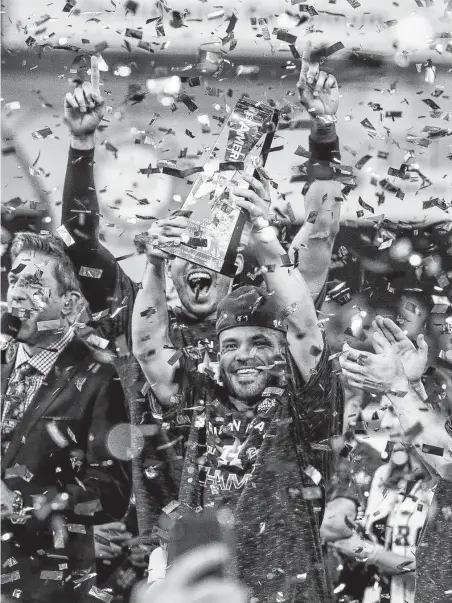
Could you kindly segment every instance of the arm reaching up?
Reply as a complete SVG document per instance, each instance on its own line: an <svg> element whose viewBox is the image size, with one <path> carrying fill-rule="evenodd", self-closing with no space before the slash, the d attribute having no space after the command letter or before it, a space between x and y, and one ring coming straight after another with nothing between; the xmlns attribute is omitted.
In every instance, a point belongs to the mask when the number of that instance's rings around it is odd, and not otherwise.
<svg viewBox="0 0 452 603"><path fill-rule="evenodd" d="M338 181L328 180L316 180L311 185L304 198L305 206L305 221L291 243L289 250L289 256L302 275L314 301L319 296L327 279L335 239L339 229L340 212L341 204L337 199L341 199L341 186Z"/></svg>
<svg viewBox="0 0 452 603"><path fill-rule="evenodd" d="M339 230L341 190L340 182L333 179L333 171L330 166L331 162L340 162L339 143L335 127L336 115L339 103L339 94L338 85L335 77L320 70L320 65L309 49L303 53L298 89L300 101L312 118L311 133L309 140L310 158L308 165L309 183L304 197L305 209L305 222L293 240L289 250L289 256L296 265L303 276L314 300L318 297L327 278L335 238Z"/></svg>
<svg viewBox="0 0 452 603"><path fill-rule="evenodd" d="M154 242L180 244L181 238L187 223L187 219L182 217L172 217L154 222L149 232L149 242L147 246L147 252L148 262L146 266L141 288L138 292L134 306L132 318L132 331L133 353L137 359L155 395L162 406L170 406L171 398L179 392L179 386L174 381L175 372L179 365L179 361L170 362L176 351L172 346L169 336L169 322L165 290L165 259L168 255L158 250L153 244Z"/></svg>
<svg viewBox="0 0 452 603"><path fill-rule="evenodd" d="M104 102L99 91L99 72L97 58L92 56L92 72L91 81L76 86L66 95L64 108L65 122L71 134L71 143L63 194L62 223L75 242L67 248L67 252L80 275L80 280L83 292L93 312L108 310L114 315L106 336L115 338L125 334L130 345L129 336L132 308L136 290L136 285L125 273L112 254L98 240L99 231L100 211L94 180L95 135L104 114ZM168 211L171 197L164 202L156 202L152 207L155 216L164 214ZM96 269L94 276L82 268Z"/></svg>
<svg viewBox="0 0 452 603"><path fill-rule="evenodd" d="M252 233L250 237L250 248L260 266L264 268L264 277L268 291L272 292L281 310L281 319L285 321L288 328L287 337L290 351L303 379L308 382L316 367L324 347L322 334L317 324L317 318L309 289L299 272L288 267L285 258L285 252L276 235L274 229L270 227L267 219L269 204L269 183L265 177L262 183L251 177L245 177L251 186L250 190L246 190L236 187L231 191L237 196L236 204L249 213L253 227ZM311 353L314 348L317 354Z"/></svg>
<svg viewBox="0 0 452 603"><path fill-rule="evenodd" d="M100 271L100 278L80 275L82 290L92 312L96 312L109 308L117 285L117 268L115 259L109 251L99 243L98 237L100 214L94 179L93 167L94 163L95 133L102 120L104 113L104 101L99 92L95 91L90 81L79 85L72 85L72 90L66 94L64 104L64 120L71 134L71 143L63 192L62 211L62 224L73 238L75 242L66 249L78 273L85 267ZM121 272L122 277L128 281L128 277ZM93 79L97 79L94 73Z"/></svg>

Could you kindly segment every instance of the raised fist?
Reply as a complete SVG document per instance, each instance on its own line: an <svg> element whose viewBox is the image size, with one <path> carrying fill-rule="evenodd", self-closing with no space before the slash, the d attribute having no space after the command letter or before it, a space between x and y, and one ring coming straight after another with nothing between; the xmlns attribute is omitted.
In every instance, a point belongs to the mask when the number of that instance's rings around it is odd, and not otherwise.
<svg viewBox="0 0 452 603"><path fill-rule="evenodd" d="M64 104L64 121L68 127L72 136L76 138L85 138L94 134L100 123L103 117L105 109L105 103L100 94L99 87L99 71L97 57L92 57L91 66L91 82L85 82L81 84L71 84L72 91L66 94Z"/></svg>

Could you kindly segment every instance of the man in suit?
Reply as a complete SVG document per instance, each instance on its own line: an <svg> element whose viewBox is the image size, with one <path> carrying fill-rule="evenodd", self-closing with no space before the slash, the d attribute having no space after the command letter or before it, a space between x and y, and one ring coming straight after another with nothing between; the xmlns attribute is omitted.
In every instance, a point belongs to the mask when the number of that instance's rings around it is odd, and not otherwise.
<svg viewBox="0 0 452 603"><path fill-rule="evenodd" d="M74 325L83 302L77 277L60 241L52 236L18 232L11 246L12 265L8 276L9 286L7 294L8 311L22 319L17 339L2 352L2 542L3 592L25 602L85 601L95 575L94 548L91 526L122 518L126 511L130 494L128 464L115 458L114 451L120 443L113 427L127 421L123 390L113 366L99 361L87 344L76 336Z"/></svg>

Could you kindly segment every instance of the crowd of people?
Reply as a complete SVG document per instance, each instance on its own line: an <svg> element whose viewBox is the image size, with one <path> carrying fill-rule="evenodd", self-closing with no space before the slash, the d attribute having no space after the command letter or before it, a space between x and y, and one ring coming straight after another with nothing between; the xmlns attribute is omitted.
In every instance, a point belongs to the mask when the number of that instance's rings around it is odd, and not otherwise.
<svg viewBox="0 0 452 603"><path fill-rule="evenodd" d="M71 137L63 196L61 225L52 233L16 232L8 245L9 262L7 308L2 325L2 585L4 599L34 602L99 600L111 603L244 603L378 603L444 603L452 598L452 407L450 393L452 354L447 348L447 315L441 314L447 349L432 360L428 337L407 330L397 310L375 312L361 304L360 318L370 320L363 339L337 346L334 317L354 301L332 278L344 191L340 146L335 126L340 96L336 77L323 71L313 52L304 52L297 94L311 121L306 181L303 191L307 219L293 231L272 209L272 181L262 165L256 165L254 175L242 175L249 188L231 186L230 199L247 217L250 238L235 253L235 275L230 277L179 257L177 248L184 242L190 216L175 210L171 199L157 204L148 230L136 239L137 252L144 253L147 261L141 284L132 280L99 238L100 211L94 174L96 132L103 121L105 104L93 73L92 82L74 82L64 101L64 119ZM178 522L193 522L211 510L233 517L234 547L215 541L175 557L171 550ZM450 299L451 287L447 278L437 290ZM439 225L438 230L451 243L448 225ZM419 315L418 307L411 303L411 313Z"/></svg>

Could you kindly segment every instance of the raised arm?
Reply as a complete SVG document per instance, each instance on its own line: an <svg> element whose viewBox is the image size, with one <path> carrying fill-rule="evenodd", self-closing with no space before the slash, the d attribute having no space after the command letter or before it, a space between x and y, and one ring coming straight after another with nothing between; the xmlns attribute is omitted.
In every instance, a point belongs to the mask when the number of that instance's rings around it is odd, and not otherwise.
<svg viewBox="0 0 452 603"><path fill-rule="evenodd" d="M317 299L323 288L328 276L334 242L339 229L341 203L337 200L341 198L341 186L339 182L331 180L326 181L316 180L311 185L304 198L305 208L305 221L291 243L289 250L289 257L299 270L307 285L313 300Z"/></svg>
<svg viewBox="0 0 452 603"><path fill-rule="evenodd" d="M178 244L186 227L186 218L180 217L172 217L154 222L149 232L149 240L147 246L147 256L148 260L142 282L142 287L138 292L134 306L132 318L132 331L133 353L139 362L146 377L156 397L162 406L171 406L171 397L179 393L179 385L175 381L175 372L179 365L179 361L172 362L171 358L178 352L173 347L169 337L169 321L166 301L165 270L165 260L168 255L153 246L153 242Z"/></svg>
<svg viewBox="0 0 452 603"><path fill-rule="evenodd" d="M333 179L333 171L330 164L340 161L339 143L335 127L336 115L339 102L338 84L335 77L320 70L319 62L311 59L311 51L304 51L298 87L300 102L311 116L312 122L309 143L310 157L308 165L309 187L304 197L305 211L305 222L294 238L289 249L289 257L296 264L306 283L314 300L318 297L324 286L328 273L334 241L339 229L341 190L341 183Z"/></svg>
<svg viewBox="0 0 452 603"><path fill-rule="evenodd" d="M104 114L104 102L99 92L95 90L90 82L73 86L72 91L66 94L64 104L64 120L71 134L71 142L63 191L62 208L62 224L74 240L66 250L78 273L83 267L100 271L101 277L95 278L81 274L79 278L83 293L89 304L91 311L97 312L111 307L117 283L117 265L113 255L98 241L99 222L100 218L98 201L95 186L93 168L94 164L95 134ZM127 276L120 270L120 276L128 280Z"/></svg>
<svg viewBox="0 0 452 603"><path fill-rule="evenodd" d="M253 228L250 238L250 248L263 272L267 288L274 295L281 310L281 316L288 328L287 338L291 354L304 380L308 381L316 367L324 347L322 334L318 326L316 313L309 289L300 273L288 266L285 251L277 238L275 230L268 224L269 190L268 180L262 173L262 183L251 177L245 177L251 186L250 190L235 187L232 192L237 196L236 204L249 212Z"/></svg>

